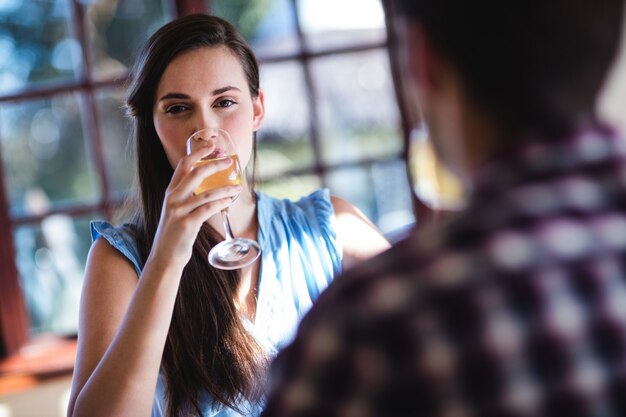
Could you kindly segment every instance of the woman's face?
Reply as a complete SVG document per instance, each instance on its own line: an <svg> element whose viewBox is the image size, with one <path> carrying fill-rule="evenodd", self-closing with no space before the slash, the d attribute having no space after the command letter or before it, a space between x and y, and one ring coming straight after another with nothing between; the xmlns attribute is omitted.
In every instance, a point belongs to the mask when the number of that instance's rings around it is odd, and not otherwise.
<svg viewBox="0 0 626 417"><path fill-rule="evenodd" d="M163 74L157 87L153 112L154 125L172 168L176 166L181 157L185 155L187 138L195 131L208 127L216 127L227 131L235 143L242 168L248 165L252 148L253 132L259 129L264 115L263 94L259 91L259 96L253 99L241 63L230 50L222 46L216 47L204 47L183 53L170 62Z"/></svg>

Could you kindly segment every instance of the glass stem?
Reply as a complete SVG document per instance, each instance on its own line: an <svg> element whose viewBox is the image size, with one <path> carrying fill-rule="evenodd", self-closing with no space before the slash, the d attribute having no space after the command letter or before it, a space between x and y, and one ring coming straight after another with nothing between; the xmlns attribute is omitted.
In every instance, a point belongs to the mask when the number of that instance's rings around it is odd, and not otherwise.
<svg viewBox="0 0 626 417"><path fill-rule="evenodd" d="M228 215L228 209L226 208L221 211L222 218L223 222L225 237L225 241L229 241L234 239L234 238Z"/></svg>

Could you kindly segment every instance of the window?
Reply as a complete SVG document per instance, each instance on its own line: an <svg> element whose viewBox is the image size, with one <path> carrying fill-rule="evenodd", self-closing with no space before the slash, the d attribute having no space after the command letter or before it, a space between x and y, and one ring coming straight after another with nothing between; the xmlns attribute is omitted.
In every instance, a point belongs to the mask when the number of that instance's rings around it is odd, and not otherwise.
<svg viewBox="0 0 626 417"><path fill-rule="evenodd" d="M329 187L333 193L354 203L386 233L393 239L394 233L413 222L412 203L402 156L403 148L400 116L396 102L389 63L383 6L380 0L214 0L208 3L214 13L234 23L245 35L255 50L261 64L261 84L266 96L266 117L258 137L257 188L275 196L295 198L320 186Z"/></svg>
<svg viewBox="0 0 626 417"><path fill-rule="evenodd" d="M122 157L129 133L129 126L120 109L124 81L134 53L154 29L172 17L172 13L161 0L106 1L62 0L1 0L0 5L0 144L0 242L3 249L0 253L0 305L12 306L0 310L1 354L14 350L28 336L42 333L75 334L77 326L77 310L85 259L90 245L88 223L91 218L110 217L122 200L132 172L132 165ZM27 316L29 325L23 325Z"/></svg>
<svg viewBox="0 0 626 417"><path fill-rule="evenodd" d="M391 236L414 221L403 158L402 133L390 71L383 9L380 0L121 0L117 1L93 0L0 0L0 215L0 342L0 355L15 349L28 334L54 333L71 335L76 332L78 301L85 261L90 244L88 225L90 218L112 219L132 182L133 161L125 157L130 130L121 106L127 72L137 48L158 27L181 11L212 11L237 25L254 47L261 64L261 83L266 95L266 119L258 137L257 188L275 196L295 198L320 186L328 186L332 192L353 202ZM23 306L28 315L18 314Z"/></svg>

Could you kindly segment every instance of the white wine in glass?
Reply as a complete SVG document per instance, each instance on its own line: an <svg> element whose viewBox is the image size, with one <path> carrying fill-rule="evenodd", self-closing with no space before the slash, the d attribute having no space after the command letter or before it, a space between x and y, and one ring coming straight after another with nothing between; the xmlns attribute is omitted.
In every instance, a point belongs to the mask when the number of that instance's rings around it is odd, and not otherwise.
<svg viewBox="0 0 626 417"><path fill-rule="evenodd" d="M217 172L205 178L198 188L193 193L197 195L206 191L227 186L242 184L242 172L235 146L226 130L215 128L207 128L195 132L187 141L187 155L199 148L204 147L212 148L212 152L194 165L200 166L212 163L218 160L231 159L232 163L225 169ZM230 270L242 268L254 262L260 256L260 247L255 240L233 236L228 214L228 208L221 211L224 228L225 239L213 247L208 254L209 263L216 268Z"/></svg>

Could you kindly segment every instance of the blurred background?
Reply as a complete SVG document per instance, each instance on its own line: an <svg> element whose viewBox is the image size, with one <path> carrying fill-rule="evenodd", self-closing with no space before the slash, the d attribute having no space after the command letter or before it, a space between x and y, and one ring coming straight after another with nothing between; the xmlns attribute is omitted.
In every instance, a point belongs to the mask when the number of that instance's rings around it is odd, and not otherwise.
<svg viewBox="0 0 626 417"><path fill-rule="evenodd" d="M413 141L413 194L404 162L408 133L407 118L393 79L393 42L387 38L383 0L0 0L0 359L0 412L0 417L65 415L83 270L90 244L89 221L96 218L113 220L133 181L133 156L128 144L131 131L123 109L126 77L138 48L156 28L177 16L194 11L212 12L236 24L251 44L261 63L261 84L266 96L266 118L258 137L257 189L278 197L297 198L321 186L354 203L394 242L412 226L441 208L440 202L457 201L462 192L453 178L435 161L425 137ZM623 58L612 74L599 106L603 113L626 131L626 65Z"/></svg>

